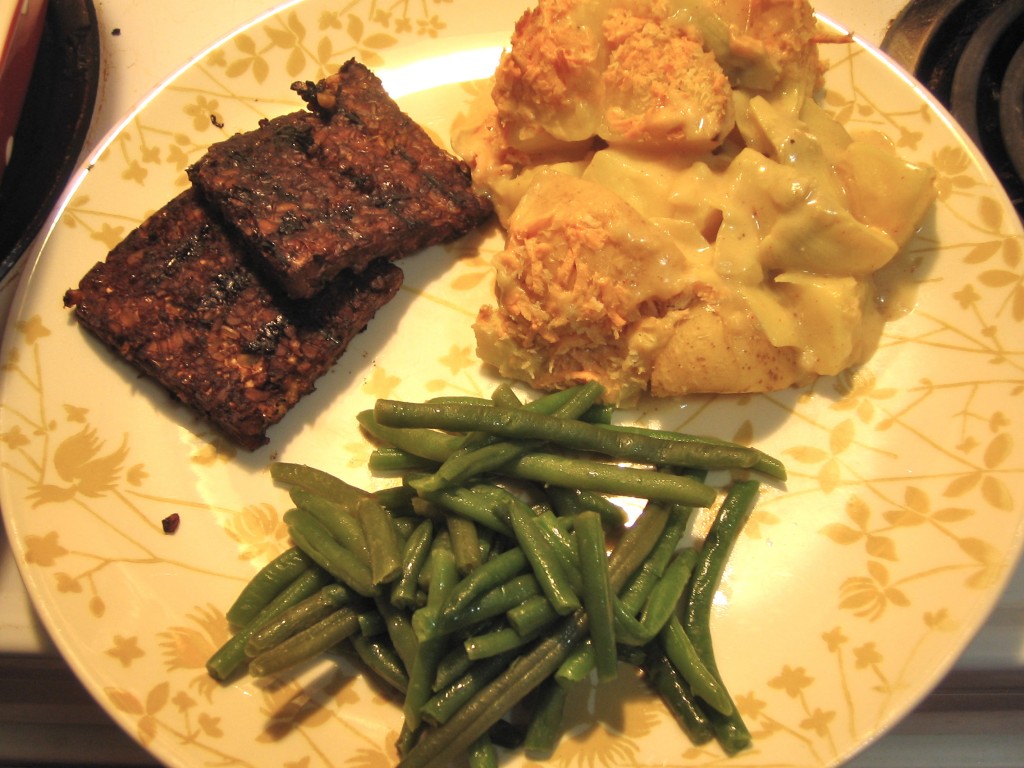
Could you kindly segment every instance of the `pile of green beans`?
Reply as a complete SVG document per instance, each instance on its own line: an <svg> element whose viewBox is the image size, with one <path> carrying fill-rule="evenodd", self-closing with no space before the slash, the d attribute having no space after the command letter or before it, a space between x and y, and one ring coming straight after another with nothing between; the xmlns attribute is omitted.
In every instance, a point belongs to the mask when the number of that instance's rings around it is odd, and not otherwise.
<svg viewBox="0 0 1024 768"><path fill-rule="evenodd" d="M401 483L373 494L304 464L274 463L271 476L288 489L294 506L284 516L294 545L259 571L226 613L236 632L207 662L209 675L224 682L238 674L275 675L308 663L327 652L344 652L358 659L401 699L404 724L397 744L403 768L427 768L466 758L472 768L497 765L497 747L522 748L534 760L551 754L559 742L568 690L588 680L614 681L624 664L639 668L694 745L716 739L727 755L747 748L752 739L719 675L709 629L711 606L727 557L760 489L754 473L785 480L783 464L757 450L718 440L611 424L614 411L600 404L601 386L588 384L523 403L508 385L498 386L491 399L445 398L421 404L383 400L357 418L377 446L369 465L375 472L397 474ZM690 544L693 512L715 507L712 524L701 546ZM640 499L643 509L632 525L611 496ZM725 471L730 483L717 489L706 483L708 471Z"/></svg>

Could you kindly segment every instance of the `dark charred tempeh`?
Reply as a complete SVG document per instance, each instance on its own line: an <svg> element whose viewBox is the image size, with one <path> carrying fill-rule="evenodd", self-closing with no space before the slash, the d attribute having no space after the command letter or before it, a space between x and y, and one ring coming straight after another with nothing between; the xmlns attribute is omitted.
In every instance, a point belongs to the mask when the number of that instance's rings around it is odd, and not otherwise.
<svg viewBox="0 0 1024 768"><path fill-rule="evenodd" d="M64 300L82 324L133 365L165 386L175 397L201 413L242 446L252 450L267 442L266 429L281 419L300 398L314 388L314 382L335 363L353 337L364 329L377 310L393 297L402 282L402 271L384 259L373 262L360 275L341 275L311 301L291 301L254 270L226 228L201 203L192 188L178 196L142 224L85 275L78 288L67 291Z"/></svg>
<svg viewBox="0 0 1024 768"><path fill-rule="evenodd" d="M307 103L310 109L330 121L330 128L324 131L320 143L322 153L328 164L352 168L358 175L375 179L377 199L385 202L400 201L405 208L403 213L408 219L447 229L438 235L445 238L457 236L489 216L492 207L474 191L468 166L439 148L425 131L403 112L387 94L378 78L368 68L350 60L336 74L317 82L296 83L292 87ZM382 157L387 159L383 164L377 161Z"/></svg>
<svg viewBox="0 0 1024 768"><path fill-rule="evenodd" d="M189 169L189 175L207 203L220 212L249 246L248 252L291 295L302 298L313 295L343 267L358 271L378 257L391 258L398 245L392 233L405 227L403 220L386 208L367 204L367 183L353 174L336 173L315 158L315 138L322 125L320 118L304 111L262 122L258 130L237 134L211 147L207 154Z"/></svg>
<svg viewBox="0 0 1024 768"><path fill-rule="evenodd" d="M399 109L373 73L353 59L328 79L293 85L311 109L264 121L256 130L238 134L216 144L189 169L189 177L205 198L241 235L253 254L292 297L309 298L344 269L358 271L378 257L396 259L431 245L456 239L485 220L492 213L490 203L473 192L469 167L436 145L425 131Z"/></svg>

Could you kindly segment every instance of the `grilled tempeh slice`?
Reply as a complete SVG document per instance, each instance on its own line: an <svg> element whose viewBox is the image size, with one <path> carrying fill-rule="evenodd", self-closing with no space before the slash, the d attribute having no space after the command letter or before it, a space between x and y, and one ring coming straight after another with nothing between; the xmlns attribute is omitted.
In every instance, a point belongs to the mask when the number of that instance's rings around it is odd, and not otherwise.
<svg viewBox="0 0 1024 768"><path fill-rule="evenodd" d="M358 275L342 274L311 301L291 301L254 269L233 237L190 189L180 194L144 222L87 273L77 289L68 290L64 300L84 326L138 369L160 382L177 399L197 410L243 447L252 450L267 442L266 429L280 420L299 399L314 388L314 382L334 364L350 342L401 286L402 272L383 258L371 263Z"/></svg>
<svg viewBox="0 0 1024 768"><path fill-rule="evenodd" d="M359 271L378 257L397 259L431 245L454 240L490 217L491 204L473 191L469 167L436 145L425 131L400 110L371 71L352 59L334 75L316 83L298 83L292 87L308 102L309 109L262 122L259 128L216 143L189 170L189 177L207 201L236 229L253 254L292 297L312 297L344 269Z"/></svg>

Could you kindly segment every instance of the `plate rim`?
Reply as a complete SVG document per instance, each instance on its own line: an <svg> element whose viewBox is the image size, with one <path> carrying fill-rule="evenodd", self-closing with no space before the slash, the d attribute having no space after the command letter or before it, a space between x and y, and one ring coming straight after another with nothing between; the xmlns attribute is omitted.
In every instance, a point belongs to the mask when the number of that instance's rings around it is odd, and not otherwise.
<svg viewBox="0 0 1024 768"><path fill-rule="evenodd" d="M147 107L149 103L204 57L246 30L292 7L305 3L309 0L289 0L227 33L191 59L162 82L110 129L72 176L51 216L42 245L32 257L32 262L20 277L9 315L12 320L24 316L36 268L45 254L51 234L59 222L67 203L88 176L88 170L132 120ZM881 61L890 70L902 79L932 111L942 119L946 129L969 151L972 163L982 170L1003 207L1010 212L1014 209L991 167L973 142L941 103L889 56L856 34L853 39L860 48ZM61 653L91 694L132 738L138 740L127 719L111 709L99 693L99 684L89 672L88 665L68 639L45 603L41 605L35 590L29 590L33 605ZM1024 514L1019 514L1012 554L984 615L990 615L1024 553ZM16 543L17 524L7 515L2 515L18 569L26 583L32 581L21 549ZM897 715L888 718L884 726L860 742L854 751L841 756L844 761L871 745L909 712L915 704L909 704ZM948 651L946 664L936 681L951 668L984 621L980 621L958 647ZM0 356L11 345L15 330L12 323L5 329L0 345ZM931 685L918 693L915 702L919 702L932 691ZM820 19L841 30L841 25L819 14ZM6 387L0 377L0 403L4 400ZM152 745L142 746L161 759L168 756L157 753ZM0 506L7 485L0 482ZM1020 219L1016 219L1018 235L1024 236Z"/></svg>

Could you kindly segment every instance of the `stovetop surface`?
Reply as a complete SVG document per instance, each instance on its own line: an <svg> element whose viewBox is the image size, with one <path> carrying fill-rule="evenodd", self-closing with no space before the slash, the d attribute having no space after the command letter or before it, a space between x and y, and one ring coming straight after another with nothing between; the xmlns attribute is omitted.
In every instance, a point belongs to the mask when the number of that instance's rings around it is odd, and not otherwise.
<svg viewBox="0 0 1024 768"><path fill-rule="evenodd" d="M1024 217L1024 49L1024 0L912 0L892 22L880 44L882 49L927 87L953 115L989 161L1019 214Z"/></svg>

